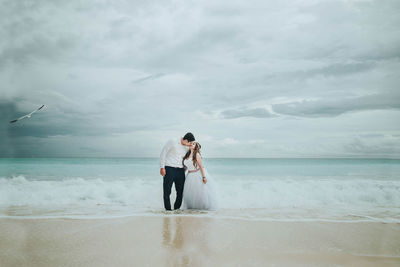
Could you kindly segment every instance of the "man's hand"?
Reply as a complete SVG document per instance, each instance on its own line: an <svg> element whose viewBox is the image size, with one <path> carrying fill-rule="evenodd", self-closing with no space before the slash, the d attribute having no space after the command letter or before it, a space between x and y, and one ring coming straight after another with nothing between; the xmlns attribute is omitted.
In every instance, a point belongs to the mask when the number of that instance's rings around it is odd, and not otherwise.
<svg viewBox="0 0 400 267"><path fill-rule="evenodd" d="M161 176L165 176L166 175L166 171L165 168L161 168L160 171Z"/></svg>

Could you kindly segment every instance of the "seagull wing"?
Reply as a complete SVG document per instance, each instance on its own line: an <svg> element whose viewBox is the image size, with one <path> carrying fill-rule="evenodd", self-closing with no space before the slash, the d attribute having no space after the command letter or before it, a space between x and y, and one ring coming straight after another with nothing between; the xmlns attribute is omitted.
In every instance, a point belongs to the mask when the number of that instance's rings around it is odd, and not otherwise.
<svg viewBox="0 0 400 267"><path fill-rule="evenodd" d="M37 109L26 115L24 116L29 116L38 111L44 107L44 105L43 105Z"/></svg>
<svg viewBox="0 0 400 267"><path fill-rule="evenodd" d="M25 115L16 119L12 121L10 121L10 123L18 121L23 119L29 116L31 114L26 114L28 115Z"/></svg>
<svg viewBox="0 0 400 267"><path fill-rule="evenodd" d="M35 110L31 112L30 113L23 116L14 120L10 121L10 123L14 123L27 117L30 117L32 114L41 109L45 106L43 104L42 106Z"/></svg>

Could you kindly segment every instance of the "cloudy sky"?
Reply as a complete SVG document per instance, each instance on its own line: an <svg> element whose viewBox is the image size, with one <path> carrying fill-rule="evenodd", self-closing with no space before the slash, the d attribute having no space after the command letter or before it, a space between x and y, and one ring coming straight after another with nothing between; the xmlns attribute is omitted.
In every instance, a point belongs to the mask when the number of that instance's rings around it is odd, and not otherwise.
<svg viewBox="0 0 400 267"><path fill-rule="evenodd" d="M203 146L203 156L211 157L400 157L400 0L359 1L319 0L173 1L115 1L1 0L0 8L0 157L59 156L78 156L157 157L168 138L183 136L189 130ZM13 124L8 122L43 105L47 106L29 119Z"/></svg>

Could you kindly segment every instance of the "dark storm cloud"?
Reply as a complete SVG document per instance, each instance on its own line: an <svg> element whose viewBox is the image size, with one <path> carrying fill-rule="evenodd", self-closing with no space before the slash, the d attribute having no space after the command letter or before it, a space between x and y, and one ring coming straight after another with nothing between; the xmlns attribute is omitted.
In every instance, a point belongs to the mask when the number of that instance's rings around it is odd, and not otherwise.
<svg viewBox="0 0 400 267"><path fill-rule="evenodd" d="M9 121L10 121L15 118L13 117L16 112L16 107L13 103L5 102L0 100L0 148L1 156L7 155L10 156L14 155L14 151L13 140L9 137L8 132L10 125Z"/></svg>
<svg viewBox="0 0 400 267"><path fill-rule="evenodd" d="M148 128L147 126L139 126L135 127L129 126L124 127L124 125L112 126L104 126L93 124L93 123L86 125L84 121L76 122L78 121L71 121L70 123L64 122L60 125L52 125L48 124L44 125L31 125L27 122L19 125L14 125L8 128L8 133L9 137L34 137L45 138L59 135L78 136L108 136L112 134L117 134L126 133L137 130L144 130Z"/></svg>
<svg viewBox="0 0 400 267"><path fill-rule="evenodd" d="M103 152L99 149L94 148L90 147L80 147L80 151L81 150L85 152L96 153L100 153Z"/></svg>
<svg viewBox="0 0 400 267"><path fill-rule="evenodd" d="M52 107L45 107L41 110L33 114L31 118L27 118L12 124L8 122L22 116L32 111L21 111L17 109L15 102L7 102L3 101L0 105L0 120L2 124L0 131L3 137L11 138L28 137L45 138L58 135L63 136L107 136L113 134L118 134L125 133L136 130L144 130L150 126L137 124L133 125L128 122L115 124L106 118L98 118L104 122L99 124L97 119L93 119L93 114L86 114L78 110L68 109L59 109Z"/></svg>
<svg viewBox="0 0 400 267"><path fill-rule="evenodd" d="M334 123L355 125L353 116L337 116L351 111L377 110L375 120L382 123L377 128L365 119L363 124L358 122L359 129L335 127L332 133L343 138L330 139L327 133L319 132L337 147L341 147L347 140L348 131L381 134L385 137L398 133L394 111L399 110L398 100L400 35L398 35L400 2L387 0L371 1L334 0L300 1L279 0L225 1L60 1L31 0L21 1L0 1L0 100L2 104L0 119L7 122L0 128L2 140L7 140L9 155L31 155L32 151L60 155L73 152L94 155L110 151L116 153L158 155L157 141L188 128L198 129L196 134L208 137L210 147L225 139L231 144L223 156L230 156L230 149L247 143L249 138L262 143L266 137L256 135L267 127L254 121L275 117L271 121L277 132L269 131L268 140L275 140L267 150L291 154L291 136L282 137L284 132L292 132L297 138L306 140L312 131ZM8 125L8 121L32 110L43 102L47 109L20 124ZM303 117L291 120L278 114ZM309 120L308 117L323 117L325 120ZM261 127L249 135L250 127ZM384 142L377 136L368 139ZM389 119L383 123L379 115ZM304 149L312 147L304 141ZM272 104L272 110L264 108Z"/></svg>
<svg viewBox="0 0 400 267"><path fill-rule="evenodd" d="M243 117L265 118L267 118L275 117L276 115L271 113L270 111L264 108L243 108L241 109L233 109L225 110L221 112L222 117L226 119L231 119Z"/></svg>
<svg viewBox="0 0 400 267"><path fill-rule="evenodd" d="M132 84L136 84L151 80L153 80L161 77L165 75L166 74L160 73L156 73L158 74L151 75L141 78L137 79L133 81L132 80Z"/></svg>
<svg viewBox="0 0 400 267"><path fill-rule="evenodd" d="M343 75L350 76L362 72L370 70L376 65L372 62L360 62L348 63L342 62L344 63L338 63L319 68L296 72L292 74L288 73L287 75L294 78L300 77L305 79L320 75L328 77L342 76Z"/></svg>
<svg viewBox="0 0 400 267"><path fill-rule="evenodd" d="M9 102L2 100L0 100L0 125L2 125L2 130L7 129L9 125L9 121L10 121L16 118L15 115L16 113L17 115L17 108L15 104L16 103Z"/></svg>
<svg viewBox="0 0 400 267"><path fill-rule="evenodd" d="M352 111L374 110L383 109L400 109L400 93L395 93L393 94L375 94L359 97L345 98L314 100L306 100L299 102L295 102L272 105L272 109L276 112L281 114L306 117L330 117L337 116L344 113Z"/></svg>
<svg viewBox="0 0 400 267"><path fill-rule="evenodd" d="M23 119L15 123L10 123L10 121L31 112L33 108L31 110L19 111L16 105L17 101L3 101L0 105L0 119L2 127L1 132L1 137L11 139L21 137L38 137L43 138L55 135L68 135L77 132L77 129L73 127L68 127L65 125L61 125L54 120L58 117L52 117L47 107L46 107L32 115L32 117ZM23 99L19 98L20 102Z"/></svg>

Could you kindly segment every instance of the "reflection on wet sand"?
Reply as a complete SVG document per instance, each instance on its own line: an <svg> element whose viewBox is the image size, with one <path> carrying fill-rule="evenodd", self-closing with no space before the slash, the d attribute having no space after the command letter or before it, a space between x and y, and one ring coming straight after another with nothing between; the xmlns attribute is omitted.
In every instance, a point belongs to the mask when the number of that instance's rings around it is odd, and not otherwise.
<svg viewBox="0 0 400 267"><path fill-rule="evenodd" d="M182 248L184 243L183 234L182 224L180 216L176 218L167 217L163 221L163 246L167 247L169 250L168 254L170 254L171 258L168 258L167 266L189 266L190 261L188 256Z"/></svg>
<svg viewBox="0 0 400 267"><path fill-rule="evenodd" d="M164 217L163 222L163 229L162 234L163 238L162 245L168 249L167 266L203 266L207 262L211 252L209 238L212 231L212 219L204 220L199 220L195 217L170 216L172 217Z"/></svg>

